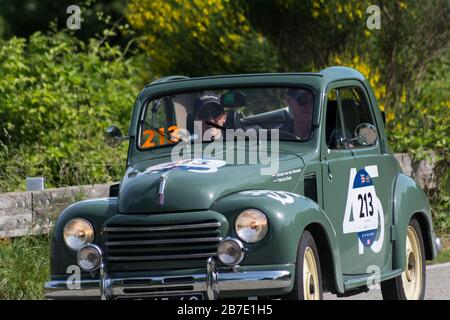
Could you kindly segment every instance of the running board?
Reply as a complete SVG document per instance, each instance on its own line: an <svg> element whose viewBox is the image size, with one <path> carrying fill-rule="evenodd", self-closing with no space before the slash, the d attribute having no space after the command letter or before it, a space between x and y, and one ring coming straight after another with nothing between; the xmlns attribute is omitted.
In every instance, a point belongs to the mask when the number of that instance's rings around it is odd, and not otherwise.
<svg viewBox="0 0 450 320"><path fill-rule="evenodd" d="M376 280L381 282L399 276L404 271L401 269L393 269L395 270L383 271L378 280L376 274L350 275L343 275L344 285L345 291L360 287L366 286L373 285Z"/></svg>

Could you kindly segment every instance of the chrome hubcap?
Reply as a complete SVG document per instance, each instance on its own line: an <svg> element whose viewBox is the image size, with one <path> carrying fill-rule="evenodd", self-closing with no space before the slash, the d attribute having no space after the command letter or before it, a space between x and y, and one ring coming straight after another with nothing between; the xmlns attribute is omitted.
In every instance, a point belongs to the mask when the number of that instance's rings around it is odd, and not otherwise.
<svg viewBox="0 0 450 320"><path fill-rule="evenodd" d="M407 259L407 263L406 276L409 282L411 282L414 280L415 274L416 265L415 260L414 253L411 251L408 256Z"/></svg>
<svg viewBox="0 0 450 320"><path fill-rule="evenodd" d="M408 226L407 232L406 245L406 270L402 274L402 279L403 287L405 295L408 300L415 300L419 299L422 288L422 255L420 247L419 240L417 233L413 227Z"/></svg>
<svg viewBox="0 0 450 320"><path fill-rule="evenodd" d="M305 250L303 262L303 284L304 300L319 300L319 282L317 266L313 251L309 246Z"/></svg>

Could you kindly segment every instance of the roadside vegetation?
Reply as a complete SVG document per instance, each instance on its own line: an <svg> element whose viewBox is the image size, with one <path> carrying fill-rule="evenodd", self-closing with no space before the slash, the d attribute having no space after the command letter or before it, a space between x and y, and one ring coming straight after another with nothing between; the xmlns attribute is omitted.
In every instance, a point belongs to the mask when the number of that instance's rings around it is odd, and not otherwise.
<svg viewBox="0 0 450 320"><path fill-rule="evenodd" d="M430 264L437 264L450 262L450 247L447 246L438 256L435 261L434 259Z"/></svg>
<svg viewBox="0 0 450 320"><path fill-rule="evenodd" d="M12 239L0 239L0 299L43 299L43 287L45 282L48 281L50 272L49 260L50 252L50 237L46 235L42 236L28 236Z"/></svg>

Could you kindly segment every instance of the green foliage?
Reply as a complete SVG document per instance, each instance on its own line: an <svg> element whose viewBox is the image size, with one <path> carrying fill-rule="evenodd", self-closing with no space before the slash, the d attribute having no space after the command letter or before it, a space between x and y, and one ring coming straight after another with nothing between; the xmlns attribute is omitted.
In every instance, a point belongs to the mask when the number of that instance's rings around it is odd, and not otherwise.
<svg viewBox="0 0 450 320"><path fill-rule="evenodd" d="M384 82L390 90L386 92L389 102L397 107L405 93L410 96L419 94L425 83L424 79L430 72L430 68L439 57L445 56L449 49L450 31L448 20L450 13L450 6L448 0L431 0L427 1L415 0L398 0L394 1L384 0L380 3L382 10L381 30L376 33L371 50L372 63L380 64L383 68Z"/></svg>
<svg viewBox="0 0 450 320"><path fill-rule="evenodd" d="M447 248L438 254L437 259L433 261L433 264L437 264L450 262L450 248Z"/></svg>
<svg viewBox="0 0 450 320"><path fill-rule="evenodd" d="M21 37L28 37L37 31L44 31L50 28L49 22L56 22L59 28L66 28L66 21L70 15L66 12L69 5L78 5L81 10L81 28L72 34L81 39L86 40L102 32L107 25L99 22L97 16L99 13L113 21L121 18L127 1L125 0L80 0L76 1L66 0L60 0L56 1L52 0L0 0L0 37L9 38L14 36Z"/></svg>
<svg viewBox="0 0 450 320"><path fill-rule="evenodd" d="M367 16L366 9L371 3L370 1L352 0L250 0L245 3L246 11L252 25L275 45L280 59L280 71L310 71L328 66L328 62L333 55L351 50L360 55L367 50L368 43L372 40L370 31L365 27Z"/></svg>
<svg viewBox="0 0 450 320"><path fill-rule="evenodd" d="M448 94L450 91L450 50L447 50L445 54L437 60L429 67L429 71L424 77L418 86L419 90L415 93L405 90L399 102L395 107L395 117L389 125L391 132L389 137L391 145L395 146L396 151L413 153L417 158L423 158L429 150L433 150L439 159L436 160L446 160L450 159L450 100Z"/></svg>
<svg viewBox="0 0 450 320"><path fill-rule="evenodd" d="M36 33L27 40L22 38L13 38L2 43L0 47L0 115L1 122L0 141L0 191L15 190L23 187L25 176L45 176L49 186L74 185L109 181L119 179L126 155L126 145L116 150L106 149L102 139L104 129L111 123L118 124L123 130L127 128L133 102L140 86L135 67L132 60L124 58L119 48L109 46L108 42L92 39L87 44L64 32L53 32L48 35Z"/></svg>
<svg viewBox="0 0 450 320"><path fill-rule="evenodd" d="M49 258L50 256L50 236L28 236L6 240L0 240L0 299L43 299L43 291L44 283L49 280L50 274Z"/></svg>
<svg viewBox="0 0 450 320"><path fill-rule="evenodd" d="M450 232L450 102L448 94L450 90L450 49L438 59L429 67L429 71L420 82L417 93L406 93L411 91L405 89L403 95L395 108L394 117L388 122L389 144L397 152L407 152L411 154L418 160L432 156L436 162L434 173L437 178L438 186L437 190L427 190L427 194L431 204L436 232L442 236L448 236Z"/></svg>

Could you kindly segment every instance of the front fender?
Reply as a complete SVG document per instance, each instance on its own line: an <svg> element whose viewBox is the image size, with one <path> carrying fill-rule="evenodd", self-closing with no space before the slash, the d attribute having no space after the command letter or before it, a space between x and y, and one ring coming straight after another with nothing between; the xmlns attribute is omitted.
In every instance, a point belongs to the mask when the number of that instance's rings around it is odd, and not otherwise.
<svg viewBox="0 0 450 320"><path fill-rule="evenodd" d="M53 229L51 245L51 272L52 278L64 277L67 276L67 267L71 265L77 265L76 256L76 252L67 247L63 238L63 229L68 220L77 217L83 218L89 221L92 225L94 229L94 243L101 246L101 229L104 221L108 218L118 213L117 208L117 198L104 198L100 199L85 200L75 203L66 208L60 215L57 220Z"/></svg>
<svg viewBox="0 0 450 320"><path fill-rule="evenodd" d="M393 200L393 221L395 228L394 236L393 269L403 269L406 267L406 257L405 253L406 239L406 231L411 218L414 216L418 218L420 224L426 252L426 258L429 260L435 259L437 253L435 237L429 203L425 194L418 184L411 178L402 173L397 176L395 183Z"/></svg>
<svg viewBox="0 0 450 320"><path fill-rule="evenodd" d="M262 240L255 244L245 244L247 254L241 264L246 265L281 264L296 264L298 245L303 231L310 225L319 225L326 235L327 239L316 239L316 241L327 241L332 255L333 267L335 280L339 291L343 292L343 285L339 249L335 231L329 219L318 205L310 199L298 194L282 191L260 190L250 190L232 194L218 200L211 209L226 215L230 225L229 236L237 237L234 226L237 215L244 210L250 208L255 208L266 214L269 222L268 235Z"/></svg>

